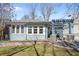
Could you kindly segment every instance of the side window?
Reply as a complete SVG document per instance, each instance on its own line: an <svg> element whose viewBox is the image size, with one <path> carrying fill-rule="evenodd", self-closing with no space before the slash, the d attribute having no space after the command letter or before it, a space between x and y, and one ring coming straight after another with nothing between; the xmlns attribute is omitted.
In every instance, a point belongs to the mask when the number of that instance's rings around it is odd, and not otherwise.
<svg viewBox="0 0 79 59"><path fill-rule="evenodd" d="M17 25L16 32L17 33L19 33L19 25Z"/></svg>
<svg viewBox="0 0 79 59"><path fill-rule="evenodd" d="M24 27L25 26L21 25L21 33L24 33Z"/></svg>
<svg viewBox="0 0 79 59"><path fill-rule="evenodd" d="M37 26L34 26L34 34L37 34Z"/></svg>
<svg viewBox="0 0 79 59"><path fill-rule="evenodd" d="M43 34L43 26L39 26L39 34Z"/></svg>
<svg viewBox="0 0 79 59"><path fill-rule="evenodd" d="M28 26L28 34L32 34L32 26Z"/></svg>

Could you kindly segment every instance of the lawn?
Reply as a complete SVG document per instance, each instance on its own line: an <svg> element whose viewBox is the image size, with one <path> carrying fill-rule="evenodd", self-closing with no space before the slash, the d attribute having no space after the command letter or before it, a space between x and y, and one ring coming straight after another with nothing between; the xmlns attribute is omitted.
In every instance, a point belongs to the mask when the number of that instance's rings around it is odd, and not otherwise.
<svg viewBox="0 0 79 59"><path fill-rule="evenodd" d="M78 56L79 54L79 52L74 50L62 48L55 46L52 44L44 43L40 43L42 44L38 44L30 46L12 46L4 47L0 47L0 55L3 56Z"/></svg>

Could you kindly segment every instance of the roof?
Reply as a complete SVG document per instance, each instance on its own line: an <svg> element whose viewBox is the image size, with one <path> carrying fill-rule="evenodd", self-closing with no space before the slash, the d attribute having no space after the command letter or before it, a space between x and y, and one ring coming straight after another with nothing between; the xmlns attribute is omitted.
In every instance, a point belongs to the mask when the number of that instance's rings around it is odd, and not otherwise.
<svg viewBox="0 0 79 59"><path fill-rule="evenodd" d="M63 23L72 22L73 24L74 19L53 19L52 22L65 22Z"/></svg>
<svg viewBox="0 0 79 59"><path fill-rule="evenodd" d="M17 24L27 24L36 25L34 24L43 25L41 24L46 25L48 26L51 25L51 22L47 21L33 20L29 20L25 19L27 20L21 19L23 20L16 20L9 22L6 23L10 25Z"/></svg>
<svg viewBox="0 0 79 59"><path fill-rule="evenodd" d="M11 22L48 22L46 21L45 21L37 19L34 20L30 19L22 19L20 20L14 20Z"/></svg>

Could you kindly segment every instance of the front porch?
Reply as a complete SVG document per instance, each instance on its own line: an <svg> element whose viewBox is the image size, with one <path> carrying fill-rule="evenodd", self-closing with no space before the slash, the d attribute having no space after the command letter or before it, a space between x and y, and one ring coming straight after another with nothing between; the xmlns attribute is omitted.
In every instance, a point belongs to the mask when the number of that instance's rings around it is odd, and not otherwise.
<svg viewBox="0 0 79 59"><path fill-rule="evenodd" d="M9 32L10 36L10 40L44 40L48 38L48 27L50 24L49 22L35 22L31 23L33 22L30 23L26 22L28 23L24 22L20 23L21 22L12 22L10 27L9 28L10 34ZM48 23L49 25L47 25Z"/></svg>

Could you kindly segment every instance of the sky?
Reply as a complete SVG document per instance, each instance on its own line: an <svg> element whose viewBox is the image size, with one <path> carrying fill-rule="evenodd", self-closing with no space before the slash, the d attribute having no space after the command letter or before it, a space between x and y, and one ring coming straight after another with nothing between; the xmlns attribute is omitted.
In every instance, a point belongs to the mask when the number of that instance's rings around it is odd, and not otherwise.
<svg viewBox="0 0 79 59"><path fill-rule="evenodd" d="M14 17L18 20L20 20L24 15L29 14L30 14L31 8L31 6L34 4L30 3L12 3L13 7L14 5L15 11L14 9L15 12L13 13L17 15ZM54 6L54 12L56 13L52 13L51 18L50 16L50 20L54 19L67 18L69 17L64 15L66 15L66 13L67 7L65 3L51 3L53 4L49 3L48 5L50 5L51 4L53 8ZM36 9L36 14L40 16L41 16L41 13L40 8L42 4L43 3L35 3ZM65 17L64 18L64 16L65 16Z"/></svg>

